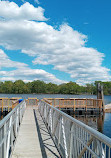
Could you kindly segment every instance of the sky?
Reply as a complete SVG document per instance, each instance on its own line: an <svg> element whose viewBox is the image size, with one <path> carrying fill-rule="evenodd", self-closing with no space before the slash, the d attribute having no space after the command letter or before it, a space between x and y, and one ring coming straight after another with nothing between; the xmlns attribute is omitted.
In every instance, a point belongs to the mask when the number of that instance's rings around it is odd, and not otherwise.
<svg viewBox="0 0 111 158"><path fill-rule="evenodd" d="M47 83L51 82L58 84L66 83L70 81L76 82L79 84L83 85L87 83L91 83L98 80L105 81L111 81L111 66L110 62L111 56L111 44L110 40L111 36L111 1L109 0L71 0L67 1L63 0L58 0L54 1L48 0L30 0L26 1L24 0L6 1L8 0L2 1L0 0L0 81L6 81L10 80L13 81L21 79L25 82L29 82L35 80L41 80Z"/></svg>

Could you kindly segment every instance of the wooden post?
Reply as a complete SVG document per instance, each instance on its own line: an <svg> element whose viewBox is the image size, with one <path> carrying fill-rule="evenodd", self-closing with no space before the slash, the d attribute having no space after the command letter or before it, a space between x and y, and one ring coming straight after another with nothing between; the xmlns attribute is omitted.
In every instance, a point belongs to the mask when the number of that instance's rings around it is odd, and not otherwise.
<svg viewBox="0 0 111 158"><path fill-rule="evenodd" d="M86 113L87 111L87 98L86 100Z"/></svg>
<svg viewBox="0 0 111 158"><path fill-rule="evenodd" d="M8 111L9 113L9 108L10 100L8 98Z"/></svg>
<svg viewBox="0 0 111 158"><path fill-rule="evenodd" d="M36 98L36 107L38 104L38 100Z"/></svg>
<svg viewBox="0 0 111 158"><path fill-rule="evenodd" d="M28 99L28 106L29 104L29 97Z"/></svg>
<svg viewBox="0 0 111 158"><path fill-rule="evenodd" d="M55 97L54 99L54 108L55 106Z"/></svg>
<svg viewBox="0 0 111 158"><path fill-rule="evenodd" d="M75 111L75 98L74 100L74 113Z"/></svg>
<svg viewBox="0 0 111 158"><path fill-rule="evenodd" d="M104 97L103 90L103 84L102 86L99 82L97 85L97 99L102 99L102 104L103 112L105 112Z"/></svg>
<svg viewBox="0 0 111 158"><path fill-rule="evenodd" d="M59 111L60 109L60 98L59 100Z"/></svg>
<svg viewBox="0 0 111 158"><path fill-rule="evenodd" d="M3 112L3 97L2 99L2 114Z"/></svg>
<svg viewBox="0 0 111 158"><path fill-rule="evenodd" d="M98 131L102 133L103 131L104 120L105 114L103 112L103 115L99 115L99 117L97 119L97 127Z"/></svg>

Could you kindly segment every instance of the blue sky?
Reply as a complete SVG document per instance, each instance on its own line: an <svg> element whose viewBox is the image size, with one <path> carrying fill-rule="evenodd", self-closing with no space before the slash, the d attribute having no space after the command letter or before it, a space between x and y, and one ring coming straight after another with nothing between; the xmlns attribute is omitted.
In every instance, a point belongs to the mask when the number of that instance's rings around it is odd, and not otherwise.
<svg viewBox="0 0 111 158"><path fill-rule="evenodd" d="M111 80L111 73L110 71L111 67L110 63L111 55L111 47L110 43L111 29L111 23L110 19L111 11L111 2L108 0L104 1L96 0L80 0L76 1L72 0L67 1L59 0L54 1L36 0L24 1L17 0L13 1L0 1L0 81L10 80L14 81L18 79L22 79L26 82L38 79L42 80L46 82L51 82L59 84L66 82L73 81L82 84L90 83L96 80L109 81Z"/></svg>

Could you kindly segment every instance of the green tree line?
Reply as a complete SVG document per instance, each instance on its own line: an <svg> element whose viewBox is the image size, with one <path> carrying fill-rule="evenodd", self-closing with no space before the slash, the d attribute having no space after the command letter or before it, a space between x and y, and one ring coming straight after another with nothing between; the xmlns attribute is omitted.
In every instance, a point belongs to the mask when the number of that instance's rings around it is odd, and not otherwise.
<svg viewBox="0 0 111 158"><path fill-rule="evenodd" d="M96 94L97 92L97 83L100 82L103 84L104 88L104 94L107 95L111 95L111 82L107 82L95 81L95 83L87 84L83 86L80 85L74 82L71 82L58 85L56 84L50 83L46 83L42 81L38 80L26 83L21 80L18 80L14 82L10 81L8 81L0 82L0 93L4 93L11 94L11 93L18 94L36 93L40 93L55 94Z"/></svg>

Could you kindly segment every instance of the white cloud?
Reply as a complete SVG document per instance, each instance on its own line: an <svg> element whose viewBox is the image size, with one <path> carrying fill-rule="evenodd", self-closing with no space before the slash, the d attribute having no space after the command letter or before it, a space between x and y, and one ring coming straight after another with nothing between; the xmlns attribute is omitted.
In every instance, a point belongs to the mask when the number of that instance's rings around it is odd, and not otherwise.
<svg viewBox="0 0 111 158"><path fill-rule="evenodd" d="M31 69L28 67L24 69L22 68L10 71L1 71L0 74L2 77L0 79L1 81L10 80L14 81L19 79L23 79L21 80L28 82L26 81L40 80L45 81L47 83L51 82L54 83L59 84L67 82L62 80L61 80L57 78L52 74L45 71L41 69Z"/></svg>
<svg viewBox="0 0 111 158"><path fill-rule="evenodd" d="M45 22L39 22L29 21L27 17L26 20L22 20L26 18L22 17L21 11L20 11L19 15L20 16L16 15L17 17L21 17L23 18L18 18L17 21L14 17L10 20L6 21L0 21L0 44L8 49L13 50L21 49L22 53L35 57L34 61L32 62L35 64L39 64L48 65L50 64L54 66L54 69L68 73L71 76L72 80L81 83L91 82L95 80L110 80L109 70L110 72L110 70L105 67L102 66L102 62L104 58L104 54L99 52L95 49L86 47L85 45L87 41L87 36L75 30L66 24L62 24L59 28L60 29L56 29L50 25L49 25ZM55 81L54 77L46 73L48 77L46 78L51 78L51 80ZM27 10L27 7L20 6L22 7L14 7L17 8L23 8L24 12L28 11ZM33 75L28 73L28 74L31 78L32 79L37 78ZM8 10L6 15L8 15L8 11L11 15L10 6L8 6L9 12ZM27 72L23 71L26 77ZM34 70L34 72L37 76L36 70ZM28 68L29 72L31 72L32 71ZM13 73L16 74L16 71ZM30 5L29 2L28 5ZM25 16L28 17L30 16Z"/></svg>
<svg viewBox="0 0 111 158"><path fill-rule="evenodd" d="M24 81L41 80L42 80L48 83L49 82L57 83L58 84L66 82L67 81L63 81L57 78L52 74L45 71L41 69L32 69L27 66L29 65L20 62L16 62L9 59L9 57L5 54L3 50L0 49L0 70L1 68L0 75L1 76L0 79L1 81L10 80L14 81L20 79L24 80ZM6 71L2 71L2 68L13 68L16 70Z"/></svg>
<svg viewBox="0 0 111 158"><path fill-rule="evenodd" d="M0 50L0 69L6 67L7 68L11 67L9 68L22 68L27 66L27 64L13 61L9 59L9 58L4 52L1 48Z"/></svg>
<svg viewBox="0 0 111 158"><path fill-rule="evenodd" d="M7 72L6 76L10 77L14 77L16 79L20 79L27 80L27 79L31 81L34 80L42 80L48 83L49 82L57 83L58 84L66 82L67 81L63 81L59 79L58 79L52 74L45 71L41 69L32 69L27 67L27 68L14 70L9 72Z"/></svg>
<svg viewBox="0 0 111 158"><path fill-rule="evenodd" d="M4 18L5 19L12 19L21 20L19 19L32 20L43 21L47 20L44 16L44 9L41 7L35 8L34 6L27 2L22 5L19 7L16 3L7 1L0 1L0 16Z"/></svg>
<svg viewBox="0 0 111 158"><path fill-rule="evenodd" d="M40 4L39 0L34 0L35 3Z"/></svg>

